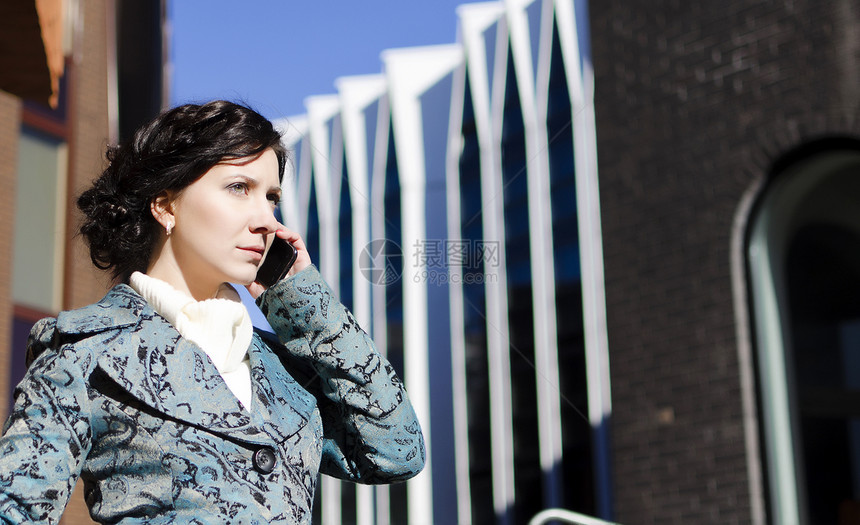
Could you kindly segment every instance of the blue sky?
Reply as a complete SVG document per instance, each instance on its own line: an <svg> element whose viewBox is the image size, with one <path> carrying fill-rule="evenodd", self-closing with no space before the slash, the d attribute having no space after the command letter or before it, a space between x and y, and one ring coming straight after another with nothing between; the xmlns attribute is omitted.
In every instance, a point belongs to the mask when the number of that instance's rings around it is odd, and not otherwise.
<svg viewBox="0 0 860 525"><path fill-rule="evenodd" d="M372 1L276 0L169 0L168 8L172 29L170 56L173 69L170 96L171 104L222 98L244 101L271 119L305 113L303 102L308 95L335 93L334 80L341 76L380 73L382 69L380 54L383 49L451 43L456 41L457 21L456 6L475 0Z"/></svg>

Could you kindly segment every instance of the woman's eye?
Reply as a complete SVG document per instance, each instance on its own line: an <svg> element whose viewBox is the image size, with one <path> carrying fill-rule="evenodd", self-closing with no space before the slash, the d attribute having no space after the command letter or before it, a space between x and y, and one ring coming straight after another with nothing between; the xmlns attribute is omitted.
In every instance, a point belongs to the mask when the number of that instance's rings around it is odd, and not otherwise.
<svg viewBox="0 0 860 525"><path fill-rule="evenodd" d="M276 206L279 204L280 200L280 195L272 193L274 194L268 194L268 200L273 204L271 205Z"/></svg>
<svg viewBox="0 0 860 525"><path fill-rule="evenodd" d="M234 193L241 194L248 194L248 186L244 183L238 182L232 184L228 186L228 190Z"/></svg>

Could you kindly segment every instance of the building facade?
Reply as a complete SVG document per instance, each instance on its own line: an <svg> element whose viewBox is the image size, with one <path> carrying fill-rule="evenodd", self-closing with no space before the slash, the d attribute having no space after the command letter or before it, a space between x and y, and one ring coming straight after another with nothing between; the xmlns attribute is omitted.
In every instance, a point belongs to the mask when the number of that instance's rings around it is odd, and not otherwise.
<svg viewBox="0 0 860 525"><path fill-rule="evenodd" d="M285 223L301 231L319 268L404 378L428 440L428 467L412 481L388 487L353 486L322 478L315 521L326 523L525 523L542 509L561 508L626 524L714 523L795 524L860 523L860 358L858 168L860 164L860 8L847 0L816 4L808 0L637 3L620 0L508 0L461 6L457 43L384 52L381 74L340 78L334 94L308 97L306 114L279 121L293 155L282 210ZM0 389L0 409L5 411L22 369L22 340L34 319L97 300L111 283L93 268L75 236L74 198L100 170L104 147L160 108L163 55L158 43L164 16L162 3L41 0L0 5L2 34L39 51L0 63L0 174L4 187L0 236L9 248L0 258ZM79 494L64 517L66 523L88 522Z"/></svg>
<svg viewBox="0 0 860 525"><path fill-rule="evenodd" d="M82 242L75 234L79 219L74 199L102 171L105 147L123 134L123 127L134 127L160 110L163 96L163 6L161 2L51 0L17 1L3 2L0 8L0 159L0 178L4 185L0 241L6 248L0 258L0 373L0 417L4 422L12 403L12 391L24 373L24 354L27 335L35 320L97 301L111 285L109 275L96 271ZM62 521L71 524L90 523L79 483ZM141 57L139 43L149 41Z"/></svg>
<svg viewBox="0 0 860 525"><path fill-rule="evenodd" d="M606 424L611 414L595 140L592 69L589 58L586 4L569 1L465 4L459 8L459 43L385 51L383 74L338 79L337 94L308 97L306 115L280 121L293 153L293 174L287 177L284 219L302 232L322 271L405 379L428 441L428 465L424 472L404 485L369 490L322 479L320 520L326 523L524 523L545 508L565 508L589 515L611 515L610 435Z"/></svg>
<svg viewBox="0 0 860 525"><path fill-rule="evenodd" d="M851 263L860 216L857 207L858 70L860 9L851 2L663 2L646 6L632 2L590 2L607 307L612 374L614 482L616 518L631 523L761 523L784 524L857 523L860 479L857 463L857 366L855 266Z"/></svg>
<svg viewBox="0 0 860 525"><path fill-rule="evenodd" d="M358 489L323 480L320 521L327 523L524 523L543 508L559 507L624 523L714 523L803 524L860 522L860 431L856 401L860 385L856 244L860 223L857 193L860 8L849 2L665 2L514 0L461 6L456 44L386 51L382 74L338 79L336 94L308 97L306 114L281 121L294 156L294 175L286 181L285 220L302 231L322 271L403 375L424 426L429 449L427 470L404 486Z"/></svg>

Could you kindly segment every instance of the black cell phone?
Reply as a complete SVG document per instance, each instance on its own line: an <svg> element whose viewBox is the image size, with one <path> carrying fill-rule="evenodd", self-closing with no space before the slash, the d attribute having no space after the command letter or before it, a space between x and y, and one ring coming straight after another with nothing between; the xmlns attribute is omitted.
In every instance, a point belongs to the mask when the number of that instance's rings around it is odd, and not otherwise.
<svg viewBox="0 0 860 525"><path fill-rule="evenodd" d="M279 237L275 236L274 240L261 265L258 269L256 280L266 287L270 287L285 277L294 263L297 257L297 250L287 241Z"/></svg>

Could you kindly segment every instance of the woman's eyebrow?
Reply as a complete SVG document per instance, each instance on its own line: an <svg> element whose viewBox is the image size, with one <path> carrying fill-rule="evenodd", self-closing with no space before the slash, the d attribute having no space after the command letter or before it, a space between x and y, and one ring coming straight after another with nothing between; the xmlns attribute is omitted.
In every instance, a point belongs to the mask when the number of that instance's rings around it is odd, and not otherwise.
<svg viewBox="0 0 860 525"><path fill-rule="evenodd" d="M259 186L259 180L251 176L240 173L233 173L228 176L228 178L233 179L238 179L242 180L249 185L254 186Z"/></svg>
<svg viewBox="0 0 860 525"><path fill-rule="evenodd" d="M225 175L227 179L240 179L247 183L255 185L259 184L256 178L240 173L229 173Z"/></svg>
<svg viewBox="0 0 860 525"><path fill-rule="evenodd" d="M256 187L260 185L259 181L255 178L251 176L239 173L230 175L229 178L234 179L240 179L246 182L250 186ZM267 192L276 192L279 196L283 193L280 185L273 185L268 188Z"/></svg>

